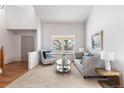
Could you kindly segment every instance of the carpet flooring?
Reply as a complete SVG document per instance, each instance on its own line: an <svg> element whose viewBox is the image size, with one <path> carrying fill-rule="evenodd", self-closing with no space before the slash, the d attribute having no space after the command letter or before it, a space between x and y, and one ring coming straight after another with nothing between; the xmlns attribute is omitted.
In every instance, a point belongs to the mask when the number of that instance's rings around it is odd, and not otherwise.
<svg viewBox="0 0 124 93"><path fill-rule="evenodd" d="M71 71L69 73L65 73L64 75L61 73L57 73L55 67L55 65L49 65L45 66L39 65L34 68L31 70L27 72L23 75L7 86L7 88L101 88L101 87L96 80L84 79L73 63L71 65Z"/></svg>

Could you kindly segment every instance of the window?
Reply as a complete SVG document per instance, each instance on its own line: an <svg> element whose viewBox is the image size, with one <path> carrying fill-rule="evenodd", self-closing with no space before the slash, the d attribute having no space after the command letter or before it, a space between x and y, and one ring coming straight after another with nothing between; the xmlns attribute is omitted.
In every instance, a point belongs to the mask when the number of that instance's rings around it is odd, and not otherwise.
<svg viewBox="0 0 124 93"><path fill-rule="evenodd" d="M52 37L53 41L53 50L57 52L73 52L74 50L74 44L75 36L71 35L56 35Z"/></svg>

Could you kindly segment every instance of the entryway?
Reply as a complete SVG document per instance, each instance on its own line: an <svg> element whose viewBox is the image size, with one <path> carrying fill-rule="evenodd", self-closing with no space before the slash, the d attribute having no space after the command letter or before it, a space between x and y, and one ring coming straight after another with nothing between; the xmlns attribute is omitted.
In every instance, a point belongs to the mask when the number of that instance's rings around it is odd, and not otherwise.
<svg viewBox="0 0 124 93"><path fill-rule="evenodd" d="M28 61L28 52L34 51L34 36L22 36L21 39L21 61Z"/></svg>

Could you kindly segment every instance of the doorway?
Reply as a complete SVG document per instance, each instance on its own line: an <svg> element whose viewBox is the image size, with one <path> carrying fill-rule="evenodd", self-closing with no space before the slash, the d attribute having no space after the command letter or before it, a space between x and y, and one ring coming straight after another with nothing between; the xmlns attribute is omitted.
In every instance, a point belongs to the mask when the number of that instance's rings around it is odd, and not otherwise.
<svg viewBox="0 0 124 93"><path fill-rule="evenodd" d="M28 52L30 52L34 51L34 36L22 36L21 39L21 59L22 61L26 61L27 63L28 59Z"/></svg>

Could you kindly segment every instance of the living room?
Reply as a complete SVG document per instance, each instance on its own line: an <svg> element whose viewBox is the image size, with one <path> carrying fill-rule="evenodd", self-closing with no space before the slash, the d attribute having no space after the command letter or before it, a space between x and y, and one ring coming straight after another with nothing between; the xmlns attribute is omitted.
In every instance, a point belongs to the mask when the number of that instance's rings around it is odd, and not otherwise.
<svg viewBox="0 0 124 93"><path fill-rule="evenodd" d="M28 60L28 64L29 72L25 73L22 78L21 76L15 81L7 87L68 87L101 87L97 79L82 79L82 75L79 69L74 64L71 68L69 73L59 74L55 73L57 67L56 60L54 61L56 65L53 64L49 65L39 65L39 58L41 62L42 60L39 55L39 51L52 51L56 51L49 53L57 59L64 58L66 54L70 60L74 61L75 56L76 52L79 58L81 52L85 51L87 55L91 57L94 53L98 55L99 59L101 58L101 51L105 51L108 53L114 54L114 60L107 60L108 61L112 61L108 68L111 72L114 69L116 69L120 75L121 72L122 76L118 78L120 79L122 78L121 82L123 87L124 82L123 71L123 46L124 48L123 39L123 23L124 19L123 18L124 14L122 11L124 10L124 6L113 6L109 5L109 6L76 5L69 6L68 4L63 6L59 5L48 6L50 5L42 6L43 5L37 6L18 6L1 6L0 13L0 31L1 29L0 36L0 46L4 46L5 56L5 64L15 61L21 61L21 36L34 36L33 43L34 47L33 48L33 52L30 51L27 56ZM96 34L100 33L100 45L93 46L92 36L96 35ZM36 76L40 75L35 73L34 72L39 70L45 72L45 70L51 73L42 73L41 75L47 76L45 77L39 76L39 78ZM49 82L42 82L46 80L46 79L38 82L42 85L36 85L37 80L36 79L40 80L40 78L47 78ZM66 81L67 86L59 81ZM33 72L34 76L28 74ZM48 79L50 74L52 79ZM69 42L67 47L67 45L65 41ZM55 84L61 83L59 86ZM104 58L103 57L102 61L106 60ZM70 15L74 15L71 18ZM33 77L31 78L28 80L29 77ZM71 66L73 63L71 61ZM68 86L68 82L69 84L71 86ZM71 44L69 43L71 40ZM89 64L91 67L93 66ZM112 70L110 70L111 66ZM64 71L63 69L62 67L62 71ZM56 79L56 81L52 80ZM26 43L29 44L29 42ZM66 51L69 50L69 52Z"/></svg>

